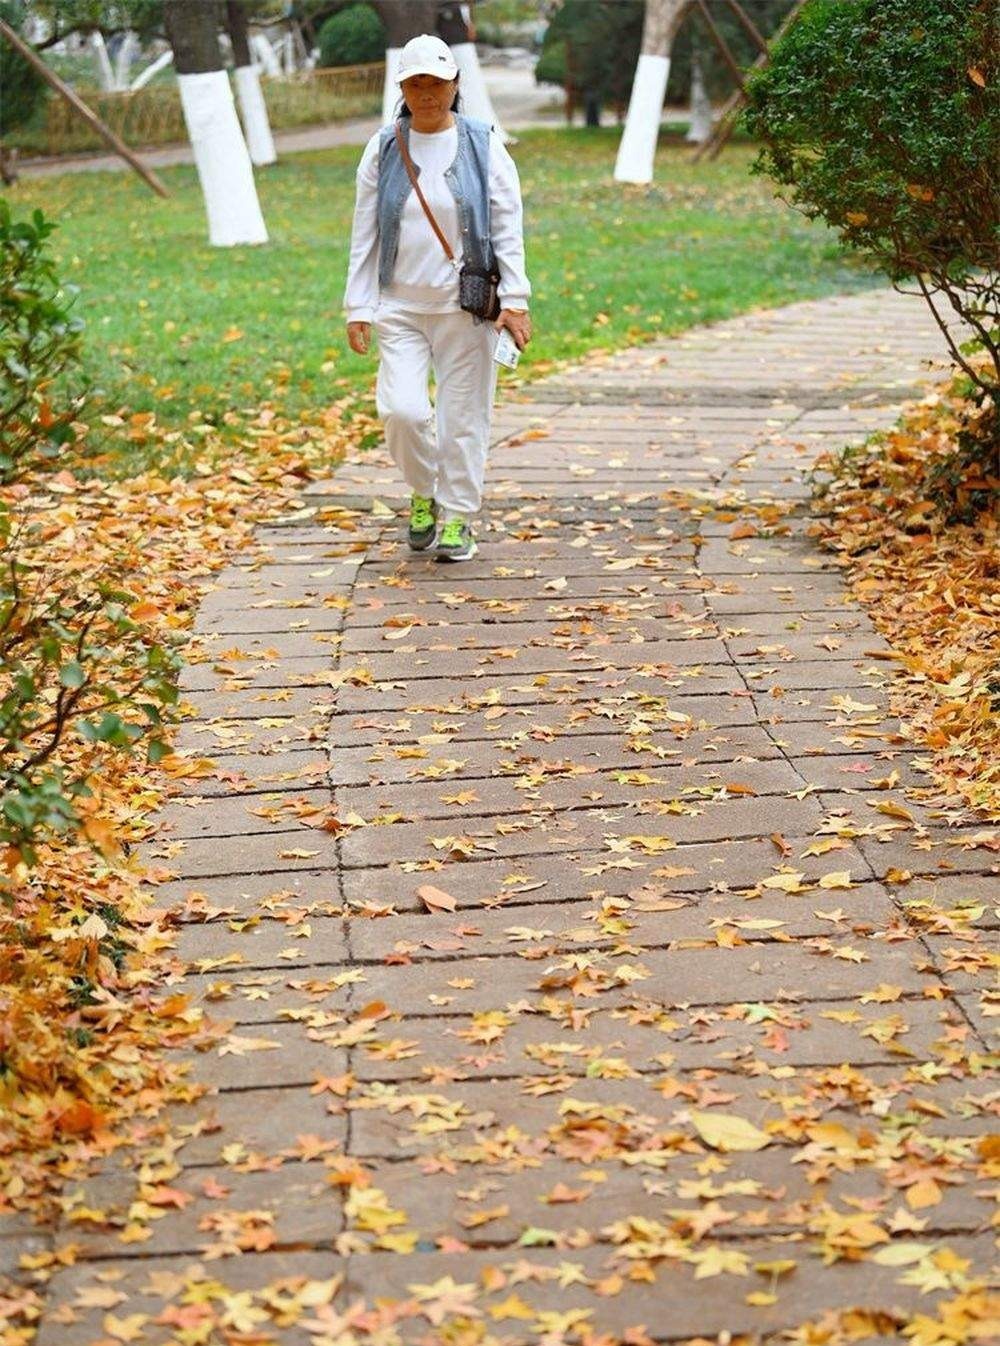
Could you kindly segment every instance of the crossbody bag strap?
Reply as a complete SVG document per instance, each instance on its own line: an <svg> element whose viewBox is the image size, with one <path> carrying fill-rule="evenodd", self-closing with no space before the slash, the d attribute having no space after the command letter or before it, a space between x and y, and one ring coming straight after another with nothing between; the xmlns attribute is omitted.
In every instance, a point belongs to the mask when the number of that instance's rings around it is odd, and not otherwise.
<svg viewBox="0 0 1000 1346"><path fill-rule="evenodd" d="M425 214L449 261L452 265L456 265L454 253L436 220L420 187L418 178L402 131L401 124L397 121L395 125L395 136L407 173Z"/></svg>

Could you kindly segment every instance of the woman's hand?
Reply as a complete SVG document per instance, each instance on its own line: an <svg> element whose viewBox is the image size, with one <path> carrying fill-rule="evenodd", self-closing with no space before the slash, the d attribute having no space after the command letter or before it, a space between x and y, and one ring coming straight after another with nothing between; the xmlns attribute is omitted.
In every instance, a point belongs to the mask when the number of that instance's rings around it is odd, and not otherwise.
<svg viewBox="0 0 1000 1346"><path fill-rule="evenodd" d="M371 341L371 330L372 326L370 322L359 321L347 323L347 334L349 345L354 352L363 355L369 352Z"/></svg>
<svg viewBox="0 0 1000 1346"><path fill-rule="evenodd" d="M502 331L505 327L509 330L518 348L523 351L531 339L532 333L530 315L526 310L519 310L503 309L495 323L496 331Z"/></svg>

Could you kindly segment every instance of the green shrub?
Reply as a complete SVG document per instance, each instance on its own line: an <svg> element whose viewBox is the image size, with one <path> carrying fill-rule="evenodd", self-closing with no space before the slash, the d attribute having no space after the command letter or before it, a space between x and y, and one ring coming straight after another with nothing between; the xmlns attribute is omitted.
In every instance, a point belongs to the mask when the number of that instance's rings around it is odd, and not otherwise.
<svg viewBox="0 0 1000 1346"><path fill-rule="evenodd" d="M347 66L379 61L384 58L386 38L385 29L377 13L369 4L359 3L350 6L331 16L322 26L318 35L319 57L318 64L323 67Z"/></svg>
<svg viewBox="0 0 1000 1346"><path fill-rule="evenodd" d="M165 753L161 709L177 700L174 678L179 662L175 652L151 640L129 613L137 598L113 583L94 583L82 558L79 566L46 567L41 560L46 546L41 524L20 521L0 504L0 847L11 848L6 859L33 864L40 840L83 826L76 805L88 794L95 749L130 750L144 737L154 761Z"/></svg>
<svg viewBox="0 0 1000 1346"><path fill-rule="evenodd" d="M774 52L772 63L750 81L749 131L764 142L754 169L772 175L795 207L834 226L845 242L872 255L897 287L913 282L935 310L954 357L984 397L995 396L1000 386L1000 35L995 0L812 0ZM977 359L969 342L970 330L987 359ZM964 331L947 330L956 315L967 325Z"/></svg>
<svg viewBox="0 0 1000 1346"><path fill-rule="evenodd" d="M44 95L45 86L40 77L24 58L4 39L0 39L0 124L0 140L7 136L10 131L27 123L31 118ZM0 18L16 31L20 32L27 11L23 0L0 0Z"/></svg>
<svg viewBox="0 0 1000 1346"><path fill-rule="evenodd" d="M13 220L7 203L0 198L0 482L7 482L57 455L75 438L71 423L79 412L83 392L65 394L65 404L55 409L56 380L79 363L83 321L70 312L76 289L62 286L47 250L47 239L56 226L37 209L28 220Z"/></svg>

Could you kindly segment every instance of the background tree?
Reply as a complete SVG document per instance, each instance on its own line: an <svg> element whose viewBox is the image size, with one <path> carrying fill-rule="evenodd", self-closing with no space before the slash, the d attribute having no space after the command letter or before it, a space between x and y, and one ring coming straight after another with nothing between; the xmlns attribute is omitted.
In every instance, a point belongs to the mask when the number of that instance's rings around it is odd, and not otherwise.
<svg viewBox="0 0 1000 1346"><path fill-rule="evenodd" d="M266 105L261 87L259 67L253 62L249 38L249 0L226 0L226 24L231 44L237 97L248 149L252 162L260 167L275 162L277 158Z"/></svg>
<svg viewBox="0 0 1000 1346"><path fill-rule="evenodd" d="M462 107L465 114L495 126L504 140L511 138L503 133L483 75L475 42L470 29L472 4L459 4L457 0L439 0L435 29L429 31L436 32L450 47L459 70Z"/></svg>
<svg viewBox="0 0 1000 1346"><path fill-rule="evenodd" d="M994 405L983 453L1000 454L1000 432L995 407L1000 389L1000 153L1000 33L995 0L814 0L775 49L771 63L750 81L749 130L765 142L755 167L778 181L788 201L811 218L820 217L837 230L844 242L871 255L898 288L914 283L929 303L953 355L982 399ZM978 361L966 342L972 335L987 359Z"/></svg>
<svg viewBox="0 0 1000 1346"><path fill-rule="evenodd" d="M653 164L659 128L670 69L671 51L675 35L691 4L691 0L647 0L640 53L633 83L627 118L616 161L614 176L617 181L648 184L653 178Z"/></svg>
<svg viewBox="0 0 1000 1346"><path fill-rule="evenodd" d="M40 78L21 54L0 37L0 147L0 176L5 183L12 183L15 177L16 152L4 145L4 140L10 132L30 121L44 98L44 87ZM27 16L27 7L22 0L0 0L0 17L22 36L24 21Z"/></svg>
<svg viewBox="0 0 1000 1346"><path fill-rule="evenodd" d="M348 66L383 60L388 37L381 19L370 3L355 3L348 5L325 20L318 31L319 65L323 67Z"/></svg>
<svg viewBox="0 0 1000 1346"><path fill-rule="evenodd" d="M164 13L168 37L172 47L184 114L206 205L210 241L215 247L267 242L267 234L257 195L250 158L235 110L231 85L222 64L218 32L219 10L217 0L165 0Z"/></svg>
<svg viewBox="0 0 1000 1346"><path fill-rule="evenodd" d="M589 94L600 102L623 108L627 102L640 50L644 9L642 0L567 0L554 15L548 27L535 73L538 81L558 84L570 89L572 97Z"/></svg>
<svg viewBox="0 0 1000 1346"><path fill-rule="evenodd" d="M399 97L399 87L395 79L401 48L413 37L423 33L435 33L437 21L438 0L372 0L373 6L382 21L386 34L385 62L386 66L383 100L383 122L387 123L392 120Z"/></svg>
<svg viewBox="0 0 1000 1346"><path fill-rule="evenodd" d="M706 89L710 98L717 101L726 97L734 87L732 74L697 10L693 8L679 28L671 52L671 64L666 96L667 103L683 103L689 100L692 80L691 69L693 51L697 47ZM710 9L717 28L742 68L748 68L758 54L758 47L727 3L716 0L709 0ZM745 12L765 38L773 34L792 7L794 0L741 0Z"/></svg>

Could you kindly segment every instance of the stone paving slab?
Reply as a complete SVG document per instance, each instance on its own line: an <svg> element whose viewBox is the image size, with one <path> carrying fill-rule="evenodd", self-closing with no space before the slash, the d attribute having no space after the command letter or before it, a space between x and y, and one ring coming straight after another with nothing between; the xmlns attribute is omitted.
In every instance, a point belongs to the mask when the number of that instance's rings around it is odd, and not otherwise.
<svg viewBox="0 0 1000 1346"><path fill-rule="evenodd" d="M212 1022L187 1065L200 1095L156 1120L146 1163L108 1162L74 1199L99 1214L66 1224L80 1260L53 1275L37 1346L92 1346L109 1339L173 1346L175 1314L203 1301L249 1314L193 1336L315 1346L391 1312L400 1346L480 1339L515 1346L576 1340L677 1342L729 1334L773 1346L829 1310L864 1307L887 1315L881 1340L904 1342L912 1315L932 1312L988 1267L988 1187L978 1141L998 1107L985 1054L998 1012L991 990L1000 870L995 832L941 809L891 707L887 647L807 533L805 476L816 456L890 425L940 347L933 325L915 301L880 292L756 313L617 356L602 355L514 393L497 414L479 558L459 568L410 555L404 538L405 491L383 448L359 454L215 580L198 615L177 746L196 762L142 852L160 868L154 905L175 910L174 946L188 969L171 987ZM703 1137L704 1116L768 1128L758 1150L733 1153ZM175 1191L138 1237L124 1233L151 1179ZM817 1244L855 1218L875 1243L820 1258ZM287 1307L308 1277L323 1283L308 1314ZM917 1250L893 1267L876 1256L890 1242ZM754 1266L789 1259L797 1269L777 1279ZM170 1125L177 1144L166 1167L158 1125Z"/></svg>
<svg viewBox="0 0 1000 1346"><path fill-rule="evenodd" d="M716 1294L702 1317L692 1268L657 1267L651 1284L630 1285L626 1294L608 1277L616 1267L606 1248L575 1253L569 1265L579 1269L580 1280L567 1286L558 1269L566 1254L543 1249L534 1254L540 1273L526 1283L518 1279L516 1255L481 1251L450 1255L420 1252L406 1259L386 1254L351 1257L339 1305L343 1307L359 1294L408 1296L412 1285L432 1285L438 1272L451 1275L457 1284L478 1282L484 1274L497 1281L497 1289L484 1292L484 1304L498 1309L502 1317L516 1287L517 1301L539 1312L564 1313L587 1302L586 1285L600 1283L608 1286L598 1304L610 1330L625 1332L645 1323L655 1342L677 1342L705 1332L713 1332L726 1320L725 1299ZM826 1268L813 1286L787 1284L775 1306L756 1311L762 1345L777 1343L780 1331L851 1297L852 1285L857 1282L856 1302L862 1307L923 1308L916 1288L897 1285L891 1270L873 1265L861 1278L845 1263ZM332 1251L269 1253L225 1262L224 1283L244 1295L300 1275L322 1283L344 1265ZM128 1270L119 1283L131 1303L154 1319L180 1301L187 1273L199 1274L189 1258L158 1258ZM52 1331L44 1324L39 1346L90 1346L101 1325L102 1310L90 1309ZM744 1251L748 1264L778 1260L789 1252L787 1242L762 1239L733 1246ZM96 1282L96 1270L87 1264L59 1273L59 1290L68 1300ZM988 1265L988 1240L965 1237L953 1240L954 1249L979 1269ZM537 1337L515 1319L505 1324L505 1346L532 1346ZM145 1327L143 1346L166 1346L172 1329L153 1320ZM293 1324L281 1331L282 1346L313 1346L315 1337ZM735 1300L763 1279L741 1277L733 1283ZM879 1335L885 1346L902 1346L903 1337ZM429 1325L424 1318L413 1326L420 1333Z"/></svg>
<svg viewBox="0 0 1000 1346"><path fill-rule="evenodd" d="M762 1283L761 1276L724 1281L725 1291L695 1281L693 1268L666 1261L655 1266L651 1279L610 1284L605 1296L596 1301L579 1283L562 1286L559 1276L517 1284L519 1296L534 1307L560 1312L587 1307L606 1332L621 1334L642 1325L660 1342L710 1338L730 1330L745 1294ZM852 1264L842 1262L810 1269L809 1277L791 1277L777 1293L777 1303L740 1316L754 1332L780 1332L845 1304L859 1308L923 1311L928 1305L916 1287L898 1284L898 1274L874 1263ZM377 1255L350 1258L347 1288L352 1293L404 1298L411 1284L425 1284L449 1272L457 1282L474 1281L485 1267L512 1268L519 1260L517 1252L506 1258L492 1250L456 1254L449 1258L429 1253L416 1253L407 1258ZM538 1265L556 1267L568 1260L596 1281L604 1282L614 1271L627 1272L627 1264L602 1249L585 1249L567 1258L565 1250L537 1255ZM733 1251L744 1252L748 1266L780 1261L795 1251L794 1244L766 1238L732 1245ZM949 1245L982 1273L991 1264L988 1238L951 1239ZM532 1337L515 1326L511 1346L532 1342ZM509 1297L512 1288L507 1278L495 1293L497 1304Z"/></svg>
<svg viewBox="0 0 1000 1346"><path fill-rule="evenodd" d="M639 774L640 778L618 782L622 769L610 773L596 754L593 762L580 758L580 772L569 778L534 773L530 760L525 762L514 779L477 779L467 766L463 769L462 782L476 781L469 804L490 815L513 811L528 812L540 805L554 811L591 806L641 808L644 801L658 801L678 788L722 791L730 780L744 793L760 797L785 794L800 788L803 780L789 763L781 758L748 763L722 771L721 764L685 769L683 778L678 777L677 768L657 768ZM410 779L402 792L397 786L385 784L338 789L338 803L368 817L395 809L404 809L407 819L450 818L454 813L454 792L444 781L429 782ZM590 775L586 798L580 799L585 777Z"/></svg>
<svg viewBox="0 0 1000 1346"><path fill-rule="evenodd" d="M423 869L404 869L398 864L346 871L341 876L345 901L363 908L388 905L394 912L422 907L416 890L428 881L455 894L459 911L484 904L516 905L519 897L530 893L532 901L558 902L577 899L595 889L614 895L657 880L656 869L669 866L671 892L703 892L713 882L725 882L732 888L750 888L776 871L783 854L770 838L749 838L741 840L683 845L652 858L638 853L622 858L606 851L568 850L561 854L478 859ZM812 838L787 835L783 839L796 870L815 883L833 862L871 879L871 868L853 842L829 856L814 857L804 854Z"/></svg>
<svg viewBox="0 0 1000 1346"><path fill-rule="evenodd" d="M248 1021L261 1026L260 1031L242 1032L243 1021L223 1044L227 1054L222 1055L219 1049L199 1054L192 1063L191 1078L194 1083L218 1090L244 1091L251 1079L258 1083L263 1078L272 1087L341 1074L347 1067L346 1053L318 1040L312 1040L298 1024L278 1023L263 1018ZM206 1002L217 1017L229 1022L237 1006L229 999L220 997L217 988L227 983L222 975L214 979L191 977L191 988L197 997L198 982L211 991ZM247 1001L255 1006L271 1002Z"/></svg>
<svg viewBox="0 0 1000 1346"><path fill-rule="evenodd" d="M341 861L345 869L432 858L436 854L451 855L463 838L469 839L471 852L509 857L541 854L550 846L572 846L600 850L603 844L636 834L663 843L664 852L684 843L697 844L778 832L799 835L822 821L822 810L813 798L791 799L784 797L746 799L737 795L721 807L709 807L697 816L671 815L666 819L653 815L641 819L597 807L573 813L550 815L541 810L513 834L502 833L508 824L489 815L479 815L464 811L460 819L448 828L402 823L381 827L367 827L348 833L342 840ZM649 850L643 843L626 843L621 852Z"/></svg>
<svg viewBox="0 0 1000 1346"><path fill-rule="evenodd" d="M718 1004L735 995L741 1002L768 1000L807 985L812 996L827 998L849 997L871 989L871 968L865 964L814 953L796 941L768 945L765 950L755 945L728 948L645 951L637 961L638 980L631 984L636 993L660 1003ZM429 964L371 969L365 974L365 996L388 1004L394 1011L410 1015L438 1013L444 1001L452 1012L470 1012L489 1008L498 1000L495 978L502 978L502 1004L510 1004L538 989L549 989L572 1000L575 980L573 964L558 958L533 967L522 960L509 960L501 970L492 959L458 958L449 968L453 976L442 979L439 968ZM905 946L887 945L879 951L879 969L892 984L919 993L936 975L925 977L915 969L913 951ZM622 985L613 962L585 981L585 999L599 999L601 990ZM632 965L625 965L629 976L633 975Z"/></svg>
<svg viewBox="0 0 1000 1346"><path fill-rule="evenodd" d="M756 1059L774 1068L867 1067L920 1061L944 1032L940 1009L904 1001L908 1031L888 1040L885 1035L896 1025L892 1015L870 1007L843 1023L848 1010L843 999L798 1003L774 1001L774 1014L783 1031L733 1021L725 1006L695 1012L671 1009L664 1026L638 1024L630 1005L591 1013L584 1033L571 1033L558 1022L532 1017L518 1019L501 1042L486 1049L474 1043L475 1021L470 1015L444 1014L436 1020L406 1020L405 1027L390 1021L354 1054L352 1069L358 1079L408 1083L412 1091L433 1087L434 1077L454 1076L469 1081L505 1080L520 1091L525 1107L535 1091L561 1098L569 1090L573 1097L591 1070L623 1071L628 1062L630 1079L654 1091L666 1076L691 1074L689 1093L681 1089L679 1100L699 1098L698 1071L723 1093L734 1092L732 1107L741 1099L740 1081L728 1077ZM522 1103L509 1115L522 1127L527 1125ZM650 1094L645 1107L660 1114L665 1107ZM385 1050L389 1043L406 1043L393 1054ZM756 1118L759 1105L739 1114ZM679 1026L668 1032L670 1019Z"/></svg>
<svg viewBox="0 0 1000 1346"><path fill-rule="evenodd" d="M579 1165L550 1159L539 1167L513 1172L423 1174L419 1162L407 1161L380 1165L382 1186L391 1207L406 1213L408 1225L423 1243L459 1238L472 1247L515 1248L526 1231L539 1226L559 1232L583 1228L603 1239L612 1239L622 1210L643 1210L645 1218L683 1226L685 1216L697 1221L701 1207L681 1204L667 1197L652 1168L644 1173L641 1166L609 1170L605 1182L581 1185ZM735 1240L747 1229L756 1237L790 1234L801 1228L803 1214L832 1202L839 1204L871 1201L877 1194L880 1180L870 1172L836 1173L818 1190L802 1167L790 1166L780 1150L741 1157L737 1171L740 1182L755 1185L754 1195L727 1197L725 1235ZM936 1212L940 1233L977 1234L990 1216L987 1201L953 1189L947 1193ZM679 1156L670 1167L678 1183L697 1183L703 1157ZM551 1201L549 1194L563 1187L581 1193L574 1202ZM783 1192L776 1202L761 1205L760 1192ZM475 1222L490 1214L494 1217L480 1225Z"/></svg>
<svg viewBox="0 0 1000 1346"><path fill-rule="evenodd" d="M410 784L430 778L446 786L450 778L460 774L463 780L480 780L489 774L504 774L511 791L517 777L568 768L568 761L586 770L646 771L669 762L671 755L689 761L701 758L709 764L723 764L741 759L764 760L780 755L773 736L754 724L730 726L720 730L697 731L682 720L686 732L675 734L638 729L634 743L622 743L621 731L615 732L549 735L540 729L520 737L521 727L510 726L508 737L432 742L420 749L408 744L334 749L329 766L331 784L337 787Z"/></svg>
<svg viewBox="0 0 1000 1346"><path fill-rule="evenodd" d="M141 1258L186 1253L225 1241L225 1221L231 1212L268 1211L267 1225L278 1244L329 1244L343 1227L342 1203L321 1165L290 1163L273 1172L239 1173L231 1167L191 1169L174 1179L171 1191L182 1194L183 1208L151 1223L151 1236L140 1244L123 1240L113 1226L125 1227L133 1183L130 1174L124 1188L122 1206L106 1208L111 1228L100 1231L81 1230L79 1237L80 1251L85 1258ZM293 1135L286 1136L288 1146L296 1143Z"/></svg>

